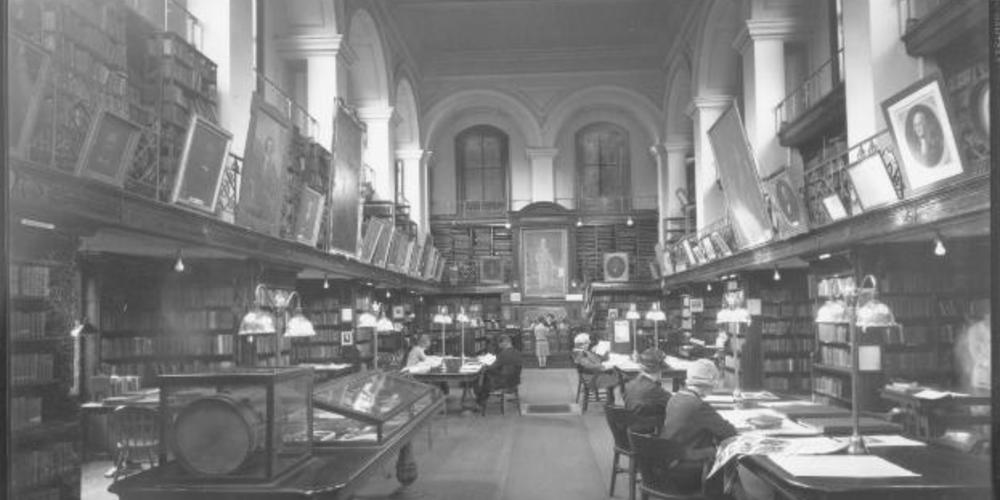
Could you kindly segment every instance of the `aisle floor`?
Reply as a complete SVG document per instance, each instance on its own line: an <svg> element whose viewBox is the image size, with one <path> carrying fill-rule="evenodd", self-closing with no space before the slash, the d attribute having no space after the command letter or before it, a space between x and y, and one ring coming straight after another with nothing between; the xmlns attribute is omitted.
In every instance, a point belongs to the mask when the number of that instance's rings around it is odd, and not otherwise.
<svg viewBox="0 0 1000 500"><path fill-rule="evenodd" d="M357 498L367 500L390 499L523 499L527 500L592 499L608 499L612 443L601 404L592 404L585 416L576 411L566 414L519 414L508 403L506 415L500 415L499 404L494 400L489 404L486 418L461 412L458 397L460 393L453 390L449 399L449 412L445 422L435 419L430 433L422 432L415 436L413 446L419 477L410 487L402 488L396 480L393 461L377 473L359 493ZM522 376L521 395L522 405L574 403L577 379L575 369L525 369ZM106 492L108 480L99 475L107 469L108 462L93 462L84 468L83 500L101 500L115 497ZM627 497L627 477L619 476L616 497Z"/></svg>

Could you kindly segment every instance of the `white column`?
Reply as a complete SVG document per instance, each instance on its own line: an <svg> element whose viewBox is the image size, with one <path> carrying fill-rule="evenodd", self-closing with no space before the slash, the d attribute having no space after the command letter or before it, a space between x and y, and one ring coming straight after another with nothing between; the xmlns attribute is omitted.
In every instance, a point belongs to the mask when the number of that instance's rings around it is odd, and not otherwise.
<svg viewBox="0 0 1000 500"><path fill-rule="evenodd" d="M531 196L532 202L546 201L551 202L555 202L555 180L554 159L559 149L551 148L527 148L526 152L530 160L531 168Z"/></svg>
<svg viewBox="0 0 1000 500"><path fill-rule="evenodd" d="M686 190L687 182L686 162L685 158L692 148L691 142L687 140L674 140L663 144L662 149L665 154L663 169L666 178L662 195L665 199L661 209L661 218L668 218L675 219L684 217L683 207L676 193L678 189ZM672 225L671 228L682 229L683 225ZM670 234L664 234L665 240Z"/></svg>
<svg viewBox="0 0 1000 500"><path fill-rule="evenodd" d="M721 218L725 215L725 206L721 190L717 184L718 176L715 158L708 135L708 131L721 115L733 102L733 97L728 95L702 95L694 98L691 111L695 130L695 192L691 195L697 206L697 228L701 229Z"/></svg>
<svg viewBox="0 0 1000 500"><path fill-rule="evenodd" d="M363 163L373 169L375 176L373 187L375 192L374 199L385 201L395 201L394 150L394 143L392 135L394 114L394 108L387 105L377 105L357 109L359 117L367 126L366 145L363 151Z"/></svg>
<svg viewBox="0 0 1000 500"><path fill-rule="evenodd" d="M844 71L847 123L847 144L855 144L886 127L881 107L881 102L920 78L922 74L921 61L908 55L901 37L897 2L871 2L867 0L843 0L844 51Z"/></svg>
<svg viewBox="0 0 1000 500"><path fill-rule="evenodd" d="M787 150L779 145L773 109L786 97L784 43L795 34L798 26L794 19L750 19L735 41L734 48L742 54L745 113L744 122L748 138L757 158L758 172L763 178L786 163Z"/></svg>
<svg viewBox="0 0 1000 500"><path fill-rule="evenodd" d="M321 34L306 33L284 36L277 41L279 54L288 59L306 60L307 70L307 86L305 106L312 117L316 119L318 126L313 138L320 144L332 152L333 124L337 105L336 100L343 90L338 88L338 70L346 72L350 59L342 56L348 52L342 36Z"/></svg>
<svg viewBox="0 0 1000 500"><path fill-rule="evenodd" d="M665 239L664 226L663 220L666 215L666 198L668 191L668 187L666 184L666 161L661 144L655 144L648 149L655 160L656 166L657 192L657 213L658 241L662 243Z"/></svg>
<svg viewBox="0 0 1000 500"><path fill-rule="evenodd" d="M415 222L422 233L426 230L425 220L426 216L425 206L426 200L425 182L426 174L426 157L429 153L422 149L415 148L395 151L395 157L403 162L403 193L410 205L410 219Z"/></svg>

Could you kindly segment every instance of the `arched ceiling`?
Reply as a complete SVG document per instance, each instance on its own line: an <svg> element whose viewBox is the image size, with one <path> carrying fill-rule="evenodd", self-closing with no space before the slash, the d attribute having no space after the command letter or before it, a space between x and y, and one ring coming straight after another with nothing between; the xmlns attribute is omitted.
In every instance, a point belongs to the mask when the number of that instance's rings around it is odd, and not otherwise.
<svg viewBox="0 0 1000 500"><path fill-rule="evenodd" d="M646 70L660 67L682 28L688 11L698 0L394 0L388 3L390 15L426 76L444 76L497 73L537 72L541 68L549 72L582 71Z"/></svg>

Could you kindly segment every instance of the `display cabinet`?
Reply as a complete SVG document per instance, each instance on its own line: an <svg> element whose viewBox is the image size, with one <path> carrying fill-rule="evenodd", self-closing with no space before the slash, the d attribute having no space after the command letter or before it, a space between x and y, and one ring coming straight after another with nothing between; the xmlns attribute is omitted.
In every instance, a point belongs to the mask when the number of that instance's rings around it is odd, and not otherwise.
<svg viewBox="0 0 1000 500"><path fill-rule="evenodd" d="M425 409L442 396L435 388L397 374L378 371L370 371L321 383L314 388L312 402L313 444L317 446L346 446L355 445L368 446L380 444L389 439Z"/></svg>
<svg viewBox="0 0 1000 500"><path fill-rule="evenodd" d="M174 471L186 479L262 481L270 480L310 457L312 449L311 432L313 375L311 369L299 367L271 368L256 367L236 369L212 373L165 375L160 377L160 409L164 424L161 429L161 463L167 462L168 453L172 453L180 467Z"/></svg>

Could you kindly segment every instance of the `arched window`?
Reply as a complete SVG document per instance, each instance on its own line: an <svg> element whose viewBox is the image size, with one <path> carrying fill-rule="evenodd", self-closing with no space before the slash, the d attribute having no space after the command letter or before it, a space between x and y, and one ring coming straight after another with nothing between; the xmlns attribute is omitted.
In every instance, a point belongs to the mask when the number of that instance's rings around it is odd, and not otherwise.
<svg viewBox="0 0 1000 500"><path fill-rule="evenodd" d="M577 189L579 206L582 210L599 211L621 211L629 208L629 141L628 132L620 126L610 123L594 123L579 130L575 136L578 177Z"/></svg>
<svg viewBox="0 0 1000 500"><path fill-rule="evenodd" d="M502 130L486 125L478 125L467 129L458 134L455 141L457 169L458 192L460 203L461 213L467 215L504 213L507 206L507 187L506 176L509 158L508 145L508 137Z"/></svg>

